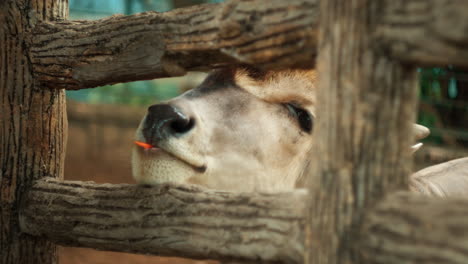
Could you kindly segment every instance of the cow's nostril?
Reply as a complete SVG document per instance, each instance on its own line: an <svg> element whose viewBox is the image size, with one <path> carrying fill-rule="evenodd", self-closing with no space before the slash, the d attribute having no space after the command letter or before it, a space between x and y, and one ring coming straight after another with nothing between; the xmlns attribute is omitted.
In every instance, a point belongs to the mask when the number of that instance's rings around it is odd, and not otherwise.
<svg viewBox="0 0 468 264"><path fill-rule="evenodd" d="M166 104L157 104L148 108L148 112L145 121L142 131L143 135L149 144L161 141L173 136L177 137L189 132L195 125L195 118L189 116L190 115L174 105Z"/></svg>
<svg viewBox="0 0 468 264"><path fill-rule="evenodd" d="M195 120L192 118L188 118L190 119L178 119L171 122L170 126L172 130L176 133L180 134L185 133L189 131L193 128L195 124Z"/></svg>

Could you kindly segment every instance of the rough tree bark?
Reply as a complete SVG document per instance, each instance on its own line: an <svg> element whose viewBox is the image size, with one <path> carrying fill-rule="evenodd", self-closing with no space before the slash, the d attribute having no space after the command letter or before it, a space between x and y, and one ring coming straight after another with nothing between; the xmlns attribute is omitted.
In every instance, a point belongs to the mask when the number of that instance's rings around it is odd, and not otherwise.
<svg viewBox="0 0 468 264"><path fill-rule="evenodd" d="M50 178L38 180L23 199L19 212L21 230L32 235L45 238L62 245L87 247L105 250L206 259L231 260L266 263L271 262L303 263L305 214L307 193L301 190L295 192L275 194L241 194L211 191L200 187L186 185L170 184L148 187L132 185L98 184L87 182L62 181ZM450 231L467 229L466 220L468 200L457 199L433 200L413 194L395 194L376 206L363 220L364 226L356 243L363 254L372 263L410 263L417 259L439 260L443 257L424 256L419 249L427 250L436 245L444 245L444 257L451 261L442 263L459 263L456 253L446 257L452 251L468 252L468 237L462 232L454 240ZM412 243L411 252L400 246ZM444 242L449 236L453 242ZM464 254L461 259L466 260Z"/></svg>
<svg viewBox="0 0 468 264"><path fill-rule="evenodd" d="M415 68L405 66L384 57L373 49L373 40L372 35L378 20L384 11L381 1L361 0L346 1L338 0L327 0L320 3L320 24L318 68L319 73L318 106L320 110L312 155L313 163L310 178L310 225L307 230L306 246L309 250L306 257L306 263L317 264L362 263L352 249L363 213L386 194L399 189L407 189L407 179L410 173L410 154L408 147L412 141L411 124L415 118L417 93L417 77Z"/></svg>
<svg viewBox="0 0 468 264"><path fill-rule="evenodd" d="M247 63L268 68L280 67L309 67L313 65L316 47L317 0L270 0L266 6L262 0L246 1L236 0L218 4L194 6L163 13L149 12L128 16L114 16L96 21L64 21L43 23L36 28L32 53L32 60L37 80L50 88L80 89L115 83L181 75L185 74L186 70L203 69L233 63Z"/></svg>
<svg viewBox="0 0 468 264"><path fill-rule="evenodd" d="M363 221L362 236L358 241L359 247L364 256L365 263L402 264L424 263L429 264L463 264L468 263L468 200L459 198L437 199L403 192L392 194L367 214Z"/></svg>
<svg viewBox="0 0 468 264"><path fill-rule="evenodd" d="M418 0L379 0L381 3L380 10L384 10L379 20L374 40L378 47L393 57L404 62L420 65L453 65L468 66L468 1L462 0L426 0L422 1Z"/></svg>
<svg viewBox="0 0 468 264"><path fill-rule="evenodd" d="M64 181L49 179L38 181L28 193L22 206L20 216L20 224L22 231L45 238L62 245L87 247L104 250L172 256L255 262L263 262L302 263L305 213L305 191L279 194L241 194L210 191L199 187L171 184L148 187L133 185L119 185Z"/></svg>
<svg viewBox="0 0 468 264"><path fill-rule="evenodd" d="M165 13L150 12L128 16L114 16L96 21L60 21L41 23L34 32L32 58L35 75L43 85L53 88L80 89L115 83L182 75L188 70L201 70L228 64L247 63L266 68L309 67L315 64L318 16L317 0L270 0L266 6L262 0L245 1L232 0L224 3L183 8ZM409 1L379 0L379 16L373 38L373 46L402 61L428 65L468 65L467 45L468 5L465 0L413 0Z"/></svg>
<svg viewBox="0 0 468 264"><path fill-rule="evenodd" d="M54 263L56 259L55 246L43 238L20 234L18 219L18 213L19 201L22 195L30 186L33 180L39 179L47 175L62 177L65 148L67 123L65 113L65 103L64 90L46 90L33 79L32 65L30 61L29 50L31 39L31 31L37 21L62 19L68 17L68 0L5 0L0 2L0 159L0 263Z"/></svg>

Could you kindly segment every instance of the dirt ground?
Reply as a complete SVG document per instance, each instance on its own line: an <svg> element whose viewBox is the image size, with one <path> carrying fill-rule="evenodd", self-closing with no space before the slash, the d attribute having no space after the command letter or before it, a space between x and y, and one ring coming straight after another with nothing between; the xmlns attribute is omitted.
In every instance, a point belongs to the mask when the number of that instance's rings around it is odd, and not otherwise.
<svg viewBox="0 0 468 264"><path fill-rule="evenodd" d="M92 181L99 183L134 183L131 176L130 153L133 136L139 120L143 115L145 109L135 109L121 106L87 105L69 102L69 131L67 151L65 166L65 179L69 180ZM82 248L59 247L59 264L124 264L128 263L137 264L173 264L217 263L213 261L197 261L178 258L168 258L122 253L102 251Z"/></svg>

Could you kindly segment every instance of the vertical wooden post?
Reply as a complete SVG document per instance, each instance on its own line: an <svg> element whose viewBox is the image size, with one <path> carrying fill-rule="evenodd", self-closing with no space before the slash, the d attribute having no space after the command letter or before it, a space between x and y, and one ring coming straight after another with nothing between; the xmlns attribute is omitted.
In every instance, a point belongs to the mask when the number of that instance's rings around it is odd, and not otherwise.
<svg viewBox="0 0 468 264"><path fill-rule="evenodd" d="M414 120L417 96L417 76L415 68L403 65L396 61L392 61L377 51L373 45L372 33L385 8L381 1L363 0L322 0L320 5L319 56L318 60L319 82L318 106L320 114L316 131L310 185L311 195L306 243L309 251L306 255L306 263L320 264L347 263L360 263L358 254L354 254L353 246L358 240L357 233L361 216L366 209L371 207L385 195L395 190L407 188L407 177L410 172L410 162L411 124Z"/></svg>
<svg viewBox="0 0 468 264"><path fill-rule="evenodd" d="M63 173L67 126L65 107L65 94L63 90L50 90L40 86L35 82L29 55L29 45L32 37L31 30L38 21L63 19L68 17L68 0L2 0L0 6L0 161L0 263L31 263L40 264L56 262L56 250L55 245L43 239L20 233L18 222L18 205L22 195L30 185L32 181L47 176L62 177Z"/></svg>

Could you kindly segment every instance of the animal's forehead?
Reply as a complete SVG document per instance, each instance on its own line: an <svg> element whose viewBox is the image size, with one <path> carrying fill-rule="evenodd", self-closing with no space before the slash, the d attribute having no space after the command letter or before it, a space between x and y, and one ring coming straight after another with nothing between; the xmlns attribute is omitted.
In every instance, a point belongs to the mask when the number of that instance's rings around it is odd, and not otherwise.
<svg viewBox="0 0 468 264"><path fill-rule="evenodd" d="M243 67L237 67L235 68L228 68L218 69L209 74L203 83L198 87L199 91L205 94L211 92L218 91L224 88L233 87L238 87L263 100L271 102L289 102L294 101L306 105L315 105L315 89L316 75L314 70L294 70L272 71L263 71L251 68Z"/></svg>
<svg viewBox="0 0 468 264"><path fill-rule="evenodd" d="M284 70L280 71L252 72L251 70L243 68L236 69L234 80L236 84L243 89L256 96L266 101L273 102L289 102L294 101L306 105L315 104L315 87L316 75L314 70Z"/></svg>

